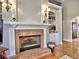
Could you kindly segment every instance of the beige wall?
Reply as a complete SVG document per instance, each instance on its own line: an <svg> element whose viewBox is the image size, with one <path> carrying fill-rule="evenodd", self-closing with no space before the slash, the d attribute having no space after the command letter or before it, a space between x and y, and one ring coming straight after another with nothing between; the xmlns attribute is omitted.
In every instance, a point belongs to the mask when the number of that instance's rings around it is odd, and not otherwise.
<svg viewBox="0 0 79 59"><path fill-rule="evenodd" d="M29 23L38 23L42 21L40 21L41 17L41 13L40 15L41 9L41 0L19 0L17 1L18 7L17 5L18 9L18 21L23 21Z"/></svg>
<svg viewBox="0 0 79 59"><path fill-rule="evenodd" d="M63 5L63 33L64 39L69 39L67 40L71 39L71 33L70 35L71 31L71 27L70 20L71 20L79 15L79 0L64 0L62 7Z"/></svg>
<svg viewBox="0 0 79 59"><path fill-rule="evenodd" d="M18 7L17 11L18 13L17 14L18 16L17 17L18 21L22 21L28 23L41 23L41 18L42 20L41 16L42 6L44 7L47 3L47 0L25 0L21 1L23 0L18 0L17 3L17 9Z"/></svg>

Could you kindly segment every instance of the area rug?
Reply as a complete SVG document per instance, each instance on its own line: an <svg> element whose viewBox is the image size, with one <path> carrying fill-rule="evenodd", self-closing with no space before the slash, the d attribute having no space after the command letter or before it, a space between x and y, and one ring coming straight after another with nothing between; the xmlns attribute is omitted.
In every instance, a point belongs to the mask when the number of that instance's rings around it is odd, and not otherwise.
<svg viewBox="0 0 79 59"><path fill-rule="evenodd" d="M73 59L73 58L67 55L65 55L59 58L60 59Z"/></svg>

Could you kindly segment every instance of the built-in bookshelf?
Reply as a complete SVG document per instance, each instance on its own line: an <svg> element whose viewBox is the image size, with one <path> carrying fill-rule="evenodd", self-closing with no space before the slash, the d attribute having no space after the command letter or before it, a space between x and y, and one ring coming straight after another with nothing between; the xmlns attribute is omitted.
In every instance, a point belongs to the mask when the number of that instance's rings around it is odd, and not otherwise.
<svg viewBox="0 0 79 59"><path fill-rule="evenodd" d="M48 6L43 9L43 14L42 12L43 16L42 20L41 20L43 24L47 24L48 26L48 32L49 36L51 34L56 34L58 34L53 36L53 35L51 36L54 37L58 37L58 39L62 41L62 6L61 6L48 2L46 6ZM54 38L54 39L55 39L56 38Z"/></svg>
<svg viewBox="0 0 79 59"><path fill-rule="evenodd" d="M54 4L52 3L48 3L48 22L47 22L49 25L49 33L58 32L60 32L62 29L61 30L62 26L62 7ZM61 16L60 17L60 15L61 15Z"/></svg>
<svg viewBox="0 0 79 59"><path fill-rule="evenodd" d="M58 5L51 3L48 2L48 15L47 19L48 17L47 21L48 25L49 36L50 42L55 42L57 44L62 44L62 7Z"/></svg>
<svg viewBox="0 0 79 59"><path fill-rule="evenodd" d="M56 22L57 24L57 20L56 16L57 18L57 13L55 9L50 6L47 8L49 8L48 15L48 19L49 29L49 33L57 31L56 30L56 26L57 28Z"/></svg>

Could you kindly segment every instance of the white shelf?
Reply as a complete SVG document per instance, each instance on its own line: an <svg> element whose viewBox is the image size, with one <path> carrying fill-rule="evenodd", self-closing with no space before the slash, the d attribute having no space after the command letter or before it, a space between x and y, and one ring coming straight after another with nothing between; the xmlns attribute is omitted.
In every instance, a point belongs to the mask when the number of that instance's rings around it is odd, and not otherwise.
<svg viewBox="0 0 79 59"><path fill-rule="evenodd" d="M25 22L16 22L8 21L4 21L4 24L9 25L24 25L35 26L48 26L50 24L28 24Z"/></svg>

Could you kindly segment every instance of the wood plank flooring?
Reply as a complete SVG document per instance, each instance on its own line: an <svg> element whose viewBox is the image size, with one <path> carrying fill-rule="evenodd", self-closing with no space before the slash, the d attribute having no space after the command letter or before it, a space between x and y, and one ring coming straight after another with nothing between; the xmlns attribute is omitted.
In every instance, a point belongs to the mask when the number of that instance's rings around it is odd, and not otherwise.
<svg viewBox="0 0 79 59"><path fill-rule="evenodd" d="M63 42L63 44L61 45L56 46L54 51L55 52L48 55L47 55L44 56L36 59L59 59L61 56L68 55L72 57L74 58L72 59L79 59L79 39L73 39L72 43L68 42ZM25 55L24 58L22 59L27 59L25 57L26 57ZM18 59L17 56L16 59ZM21 54L20 57L22 56Z"/></svg>
<svg viewBox="0 0 79 59"><path fill-rule="evenodd" d="M74 59L79 59L79 39L73 39L72 43L68 42L63 42L63 45L57 46L55 49L54 53L50 55L45 56L38 59L58 59L62 56L67 55L73 58Z"/></svg>

